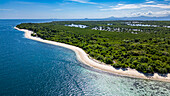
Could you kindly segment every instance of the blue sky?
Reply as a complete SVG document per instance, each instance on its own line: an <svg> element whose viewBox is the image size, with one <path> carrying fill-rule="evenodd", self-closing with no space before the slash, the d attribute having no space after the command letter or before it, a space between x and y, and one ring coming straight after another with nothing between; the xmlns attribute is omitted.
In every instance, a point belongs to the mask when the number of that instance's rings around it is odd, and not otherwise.
<svg viewBox="0 0 170 96"><path fill-rule="evenodd" d="M49 19L51 18L66 19L95 18L105 18L113 16L116 17L133 17L144 16L157 17L161 17L170 15L170 0L0 0L0 19Z"/></svg>

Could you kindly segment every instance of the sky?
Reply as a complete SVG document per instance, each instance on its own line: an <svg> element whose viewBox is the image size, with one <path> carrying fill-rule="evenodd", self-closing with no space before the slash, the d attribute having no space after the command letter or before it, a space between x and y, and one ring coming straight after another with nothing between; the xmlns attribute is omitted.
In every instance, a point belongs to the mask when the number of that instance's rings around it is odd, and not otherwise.
<svg viewBox="0 0 170 96"><path fill-rule="evenodd" d="M114 16L115 17L134 17L143 16L156 17L160 17L169 16L170 14L170 0L0 0L0 19L53 19L72 19L93 18L106 18Z"/></svg>

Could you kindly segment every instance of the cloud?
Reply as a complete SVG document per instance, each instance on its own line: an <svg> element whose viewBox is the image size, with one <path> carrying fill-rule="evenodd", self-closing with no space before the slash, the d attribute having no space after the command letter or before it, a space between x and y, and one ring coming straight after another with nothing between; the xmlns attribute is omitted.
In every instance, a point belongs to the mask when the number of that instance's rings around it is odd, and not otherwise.
<svg viewBox="0 0 170 96"><path fill-rule="evenodd" d="M118 4L120 6L124 4Z"/></svg>
<svg viewBox="0 0 170 96"><path fill-rule="evenodd" d="M143 12L139 12L131 13L130 15L133 17L143 16L156 17L162 17L170 15L170 11L166 10L162 11L158 11L154 12L153 11Z"/></svg>
<svg viewBox="0 0 170 96"><path fill-rule="evenodd" d="M115 10L128 9L134 9L139 8L141 7L136 4L125 4L127 5L121 4L122 5L118 4L117 6L110 6L111 8L111 10Z"/></svg>
<svg viewBox="0 0 170 96"><path fill-rule="evenodd" d="M98 4L94 2L89 2L89 0L68 0L71 1L80 3L93 4Z"/></svg>
<svg viewBox="0 0 170 96"><path fill-rule="evenodd" d="M155 3L155 1L147 1L149 2L144 2L147 3Z"/></svg>
<svg viewBox="0 0 170 96"><path fill-rule="evenodd" d="M141 7L156 7L166 9L170 9L170 5L162 4L158 4L154 5L141 5Z"/></svg>
<svg viewBox="0 0 170 96"><path fill-rule="evenodd" d="M0 11L10 11L14 9L12 9L0 9Z"/></svg>
<svg viewBox="0 0 170 96"><path fill-rule="evenodd" d="M97 6L97 8L103 8L103 6Z"/></svg>
<svg viewBox="0 0 170 96"><path fill-rule="evenodd" d="M170 5L164 4L158 4L152 5L154 4L119 4L115 6L110 6L110 8L106 9L100 9L103 10L119 10L128 9L132 9L145 8L150 8L148 7L155 8L153 7L157 8L168 9L170 9Z"/></svg>

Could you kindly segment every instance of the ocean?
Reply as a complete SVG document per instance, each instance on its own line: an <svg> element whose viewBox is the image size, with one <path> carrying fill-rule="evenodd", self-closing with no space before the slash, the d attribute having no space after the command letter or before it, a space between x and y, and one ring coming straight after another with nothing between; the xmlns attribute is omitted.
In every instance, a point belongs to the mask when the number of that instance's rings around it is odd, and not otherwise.
<svg viewBox="0 0 170 96"><path fill-rule="evenodd" d="M170 83L157 81L148 80L131 78L108 73L103 71L92 68L78 61L75 53L71 50L61 47L43 43L25 38L24 36L24 32L19 31L14 29L13 27L21 23L49 22L54 20L46 19L33 19L17 20L13 19L9 20L2 20L1 18L0 23L0 96L85 96L83 95L90 96L149 96L170 96Z"/></svg>

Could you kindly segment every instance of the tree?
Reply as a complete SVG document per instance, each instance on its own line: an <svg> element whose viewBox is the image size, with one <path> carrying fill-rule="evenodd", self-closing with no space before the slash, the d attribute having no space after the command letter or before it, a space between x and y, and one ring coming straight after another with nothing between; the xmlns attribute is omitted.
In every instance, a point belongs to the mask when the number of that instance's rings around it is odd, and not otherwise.
<svg viewBox="0 0 170 96"><path fill-rule="evenodd" d="M112 64L114 62L109 58L105 58L105 61L103 61L107 64Z"/></svg>
<svg viewBox="0 0 170 96"><path fill-rule="evenodd" d="M104 56L100 55L98 55L97 57L97 61L98 60L104 61Z"/></svg>

